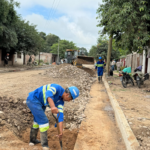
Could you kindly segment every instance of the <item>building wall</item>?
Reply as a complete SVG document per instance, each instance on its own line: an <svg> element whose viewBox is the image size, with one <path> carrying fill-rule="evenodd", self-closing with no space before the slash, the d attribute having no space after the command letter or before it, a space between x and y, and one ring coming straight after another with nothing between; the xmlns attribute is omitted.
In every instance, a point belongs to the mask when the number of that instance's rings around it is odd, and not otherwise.
<svg viewBox="0 0 150 150"><path fill-rule="evenodd" d="M132 65L132 54L128 54L130 55L127 55L126 60L126 65L127 67L131 67Z"/></svg>
<svg viewBox="0 0 150 150"><path fill-rule="evenodd" d="M14 55L14 61L13 59L14 63L13 61L14 65L23 65L23 59L24 61L23 57L24 58L23 53L21 53L21 58L18 58L19 54L17 53L15 54Z"/></svg>
<svg viewBox="0 0 150 150"><path fill-rule="evenodd" d="M51 64L52 62L52 53L45 53L41 52L40 55L40 60L43 60L44 63L48 63ZM39 55L35 56L35 58L38 62L39 58Z"/></svg>
<svg viewBox="0 0 150 150"><path fill-rule="evenodd" d="M146 61L146 52L147 51L143 50L143 63L142 72L145 73L145 69Z"/></svg>

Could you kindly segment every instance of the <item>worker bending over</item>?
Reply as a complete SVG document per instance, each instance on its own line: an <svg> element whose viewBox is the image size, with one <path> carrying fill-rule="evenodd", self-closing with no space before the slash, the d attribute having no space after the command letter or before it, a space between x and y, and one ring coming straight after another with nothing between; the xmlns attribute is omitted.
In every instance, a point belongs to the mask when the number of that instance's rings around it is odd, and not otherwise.
<svg viewBox="0 0 150 150"><path fill-rule="evenodd" d="M105 61L102 61L102 57L99 57L99 61L97 63L95 67L95 70L97 70L98 78L99 83L101 79L102 82L103 70L104 72L104 66L105 66L107 65L103 62Z"/></svg>
<svg viewBox="0 0 150 150"><path fill-rule="evenodd" d="M41 144L43 148L43 150L49 150L47 134L47 130L49 129L49 121L45 114L45 110L47 106L51 108L51 112L54 114L56 114L60 113L59 119L58 119L60 131L59 138L62 138L63 132L63 125L64 117L63 113L64 101L68 101L69 103L72 99L73 100L79 96L79 92L78 88L73 86L68 88L64 90L60 85L56 84L50 84L40 87L34 91L29 93L29 95L26 101L27 103L27 105L34 117L34 121L33 126L31 129L30 136L30 144L28 145L32 145L40 143L37 139L36 140L37 136L38 130L40 130L40 133Z"/></svg>

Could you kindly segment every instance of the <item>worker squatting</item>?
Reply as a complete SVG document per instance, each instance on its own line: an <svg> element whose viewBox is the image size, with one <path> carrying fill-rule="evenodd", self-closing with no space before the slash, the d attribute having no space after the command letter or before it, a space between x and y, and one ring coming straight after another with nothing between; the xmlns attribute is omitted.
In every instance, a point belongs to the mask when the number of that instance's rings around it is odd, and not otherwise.
<svg viewBox="0 0 150 150"><path fill-rule="evenodd" d="M37 139L36 140L37 136L38 130L40 130L40 133L41 144L43 148L43 150L49 150L47 134L47 130L49 129L49 121L45 114L45 110L47 106L51 108L51 112L54 114L59 114L59 120L58 118L60 134L58 135L61 140L63 133L63 125L64 117L63 113L64 101L66 101L70 102L70 101L75 99L79 96L79 92L78 88L73 86L66 89L63 89L60 85L56 84L49 84L41 87L40 87L34 91L29 93L29 95L26 101L29 108L34 117L34 121L33 126L31 129L30 136L30 144L28 145L32 145L40 143Z"/></svg>
<svg viewBox="0 0 150 150"><path fill-rule="evenodd" d="M101 81L102 81L103 72L104 70L104 66L106 66L105 62L103 60L102 62L102 57L99 57L99 61L97 63L95 67L95 70L97 70L98 78L99 83Z"/></svg>

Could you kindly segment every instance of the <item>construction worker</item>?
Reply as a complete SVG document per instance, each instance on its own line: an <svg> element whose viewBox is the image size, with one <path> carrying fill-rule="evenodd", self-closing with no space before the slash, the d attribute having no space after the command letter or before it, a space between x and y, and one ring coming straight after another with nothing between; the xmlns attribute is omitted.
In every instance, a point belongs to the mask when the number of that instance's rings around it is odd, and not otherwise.
<svg viewBox="0 0 150 150"><path fill-rule="evenodd" d="M32 145L40 143L37 139L36 140L37 136L38 130L40 130L40 133L41 144L43 148L43 150L49 150L48 143L47 135L47 131L49 128L49 121L45 114L45 110L48 105L51 109L51 111L53 114L57 114L57 116L59 116L58 122L59 122L60 133L58 136L61 140L63 133L63 123L64 119L63 112L64 101L66 101L70 102L70 101L75 99L79 96L79 92L78 88L73 86L65 89L60 86L61 85L55 84L49 84L38 88L34 91L29 93L29 95L26 101L27 105L34 117L33 127L31 128L30 137L30 141L29 145Z"/></svg>
<svg viewBox="0 0 150 150"><path fill-rule="evenodd" d="M104 66L105 66L107 65L103 62L105 61L102 61L102 57L99 57L99 60L96 65L95 70L97 70L98 78L99 83L101 79L102 82L103 70L104 72Z"/></svg>

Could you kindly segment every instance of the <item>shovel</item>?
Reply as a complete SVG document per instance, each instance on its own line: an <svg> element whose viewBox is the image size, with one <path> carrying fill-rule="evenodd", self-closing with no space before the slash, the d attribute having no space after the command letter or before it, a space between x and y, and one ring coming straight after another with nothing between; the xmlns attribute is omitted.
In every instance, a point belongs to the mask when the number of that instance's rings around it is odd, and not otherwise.
<svg viewBox="0 0 150 150"><path fill-rule="evenodd" d="M56 121L58 133L58 136L60 134L60 130L59 126L58 121L60 114L59 112L58 118L53 114L52 114ZM63 140L59 139L61 150L63 150L62 141Z"/></svg>

